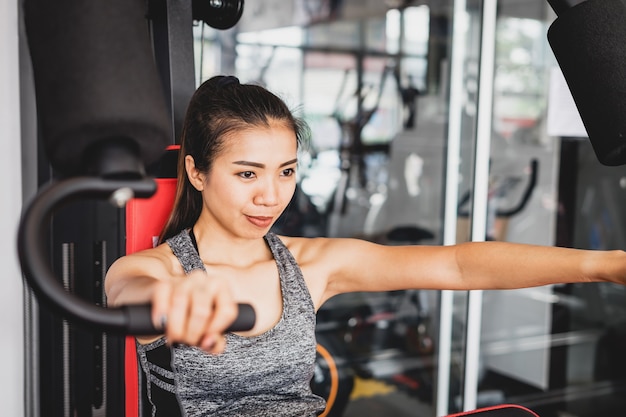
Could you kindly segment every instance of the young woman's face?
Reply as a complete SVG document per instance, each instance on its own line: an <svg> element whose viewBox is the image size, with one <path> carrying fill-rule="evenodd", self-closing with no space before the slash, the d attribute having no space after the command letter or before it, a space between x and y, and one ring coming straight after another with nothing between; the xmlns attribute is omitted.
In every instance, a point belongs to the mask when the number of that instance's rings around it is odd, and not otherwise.
<svg viewBox="0 0 626 417"><path fill-rule="evenodd" d="M225 146L221 154L217 156L208 175L203 177L203 195L204 205L200 220L209 222L239 237L253 238L265 235L284 210L292 198L296 185L297 145L295 132L281 123L272 122L269 128L257 128L237 132L225 139Z"/></svg>

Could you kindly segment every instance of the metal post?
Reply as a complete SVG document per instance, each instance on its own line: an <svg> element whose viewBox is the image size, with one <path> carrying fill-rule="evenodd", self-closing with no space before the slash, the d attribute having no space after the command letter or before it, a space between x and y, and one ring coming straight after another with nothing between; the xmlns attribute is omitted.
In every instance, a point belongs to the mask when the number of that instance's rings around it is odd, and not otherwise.
<svg viewBox="0 0 626 417"><path fill-rule="evenodd" d="M155 56L162 80L172 119L173 137L172 143L177 143L180 137L184 116L189 101L196 87L195 80L193 40L193 18L191 1L171 0L151 0L150 5L150 19L152 23L152 33L155 52Z"/></svg>
<svg viewBox="0 0 626 417"><path fill-rule="evenodd" d="M489 165L492 125L493 85L495 62L495 38L497 15L497 0L483 0L481 32L481 46L476 144L473 187L474 191L472 206L472 241L484 241L486 237L489 169ZM477 405L477 398L479 371L482 312L482 290L469 291L467 314L467 331L465 361L463 407L465 411L475 409Z"/></svg>
<svg viewBox="0 0 626 417"><path fill-rule="evenodd" d="M444 227L443 245L451 245L456 244L458 192L460 160L461 126L463 99L463 85L465 58L467 19L466 12L466 0L455 0L453 8L453 20L450 93L447 149ZM449 413L450 376L453 300L453 291L443 290L440 297L440 319L436 399L436 416L443 416Z"/></svg>

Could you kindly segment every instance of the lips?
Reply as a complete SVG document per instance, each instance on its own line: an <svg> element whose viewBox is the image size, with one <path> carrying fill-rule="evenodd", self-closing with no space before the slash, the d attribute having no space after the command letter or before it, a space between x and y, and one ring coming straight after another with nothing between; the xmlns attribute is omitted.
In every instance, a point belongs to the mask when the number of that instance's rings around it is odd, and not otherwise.
<svg viewBox="0 0 626 417"><path fill-rule="evenodd" d="M246 216L249 222L256 226L260 228L264 228L268 227L272 224L273 218L274 217L258 216Z"/></svg>

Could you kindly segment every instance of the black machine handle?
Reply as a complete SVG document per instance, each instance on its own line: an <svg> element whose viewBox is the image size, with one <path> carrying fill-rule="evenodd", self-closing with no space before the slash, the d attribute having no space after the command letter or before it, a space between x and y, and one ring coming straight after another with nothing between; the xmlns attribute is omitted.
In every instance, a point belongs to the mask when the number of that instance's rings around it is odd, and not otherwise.
<svg viewBox="0 0 626 417"><path fill-rule="evenodd" d="M527 183L527 185L521 198L517 205L514 208L497 210L496 215L500 217L511 217L519 213L525 208L529 201L533 191L536 186L537 182L538 170L538 164L539 164L537 159L532 159L530 165L531 172L530 173L530 177Z"/></svg>
<svg viewBox="0 0 626 417"><path fill-rule="evenodd" d="M65 290L60 280L56 278L48 260L46 240L49 225L53 212L69 202L81 199L108 199L122 207L130 198L148 198L156 192L156 182L150 178L128 180L106 179L98 177L74 177L50 184L41 189L26 209L20 222L18 233L18 254L22 269L29 286L33 289L39 300L47 304L51 309L72 321L95 327L103 331L138 335L155 335L163 332L156 329L151 320L151 305L130 305L113 308L100 307L90 303ZM246 304L239 304L239 313L237 318L231 325L228 331L242 331L251 329L255 321L255 313L251 306Z"/></svg>
<svg viewBox="0 0 626 417"><path fill-rule="evenodd" d="M496 216L501 217L511 217L519 213L525 208L529 201L533 191L537 184L538 172L538 165L539 163L537 159L532 159L530 163L530 176L523 194L520 200L515 207L507 209L500 209L496 211ZM471 190L465 193L459 200L457 213L459 217L469 217L469 210L461 210L461 207L465 205L471 198Z"/></svg>

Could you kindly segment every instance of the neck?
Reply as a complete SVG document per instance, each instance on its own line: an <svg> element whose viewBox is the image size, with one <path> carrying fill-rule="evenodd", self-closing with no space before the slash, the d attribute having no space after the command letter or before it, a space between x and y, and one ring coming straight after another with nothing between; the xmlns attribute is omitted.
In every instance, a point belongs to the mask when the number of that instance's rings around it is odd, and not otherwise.
<svg viewBox="0 0 626 417"><path fill-rule="evenodd" d="M263 237L253 239L229 236L226 236L222 233L214 233L212 230L200 227L197 223L192 229L193 235L195 237L196 247L201 258L206 264L216 263L237 266L245 266L273 258L265 240Z"/></svg>

